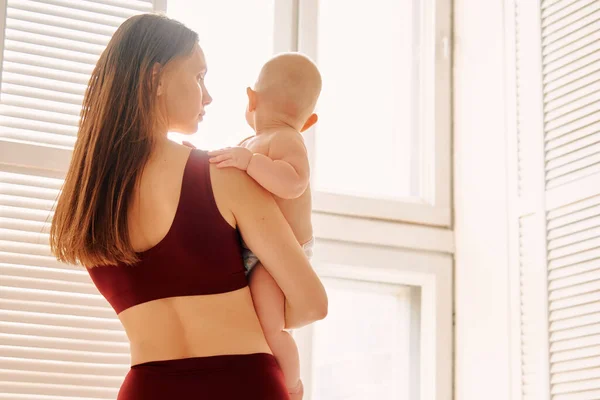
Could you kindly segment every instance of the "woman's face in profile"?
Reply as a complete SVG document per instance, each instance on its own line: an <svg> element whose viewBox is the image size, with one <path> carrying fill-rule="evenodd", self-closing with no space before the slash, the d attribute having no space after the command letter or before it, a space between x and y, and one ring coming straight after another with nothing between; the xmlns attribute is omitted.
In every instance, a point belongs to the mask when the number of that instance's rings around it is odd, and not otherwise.
<svg viewBox="0 0 600 400"><path fill-rule="evenodd" d="M203 51L197 43L190 55L173 61L167 65L162 75L158 93L162 100L168 123L168 130L185 134L194 134L198 128L198 123L202 120L205 113L205 107L213 101L208 92L204 82L207 71L207 67Z"/></svg>

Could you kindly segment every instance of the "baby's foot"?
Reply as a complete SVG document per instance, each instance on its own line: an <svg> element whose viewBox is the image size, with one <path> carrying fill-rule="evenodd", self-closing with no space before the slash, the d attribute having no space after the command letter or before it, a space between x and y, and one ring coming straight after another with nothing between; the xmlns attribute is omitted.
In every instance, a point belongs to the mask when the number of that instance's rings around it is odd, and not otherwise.
<svg viewBox="0 0 600 400"><path fill-rule="evenodd" d="M295 388L291 389L287 389L290 396L290 400L302 400L304 392L304 390L303 385L301 380L299 380L298 383Z"/></svg>

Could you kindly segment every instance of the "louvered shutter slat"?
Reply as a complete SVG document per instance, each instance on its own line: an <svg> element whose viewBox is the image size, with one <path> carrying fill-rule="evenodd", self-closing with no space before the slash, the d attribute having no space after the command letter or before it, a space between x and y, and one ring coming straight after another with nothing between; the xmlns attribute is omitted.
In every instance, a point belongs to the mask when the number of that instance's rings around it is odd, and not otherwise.
<svg viewBox="0 0 600 400"><path fill-rule="evenodd" d="M564 106L568 106L582 99L585 105L590 103L584 99L595 99L593 95L600 91L600 81L593 81L580 88L567 93L566 92L560 93L556 98L547 97L546 100L545 108L548 114Z"/></svg>
<svg viewBox="0 0 600 400"><path fill-rule="evenodd" d="M51 117L44 118L44 116L38 117L34 111L11 106L2 106L0 109L2 114L0 117L0 124L7 128L16 128L24 130L31 130L42 133L49 132L54 132L55 135L61 135L74 137L77 133L77 127L70 124L71 121L65 121L66 123L62 124L54 118L54 122Z"/></svg>
<svg viewBox="0 0 600 400"><path fill-rule="evenodd" d="M542 16L546 17L553 14L580 0L543 0L541 3L541 8Z"/></svg>
<svg viewBox="0 0 600 400"><path fill-rule="evenodd" d="M125 354L128 350L127 345L123 343L104 342L98 341L93 342L84 340L57 338L46 338L24 335L17 336L0 333L1 342L6 345L29 347L34 345L38 347L53 349L60 349L86 351L92 352Z"/></svg>
<svg viewBox="0 0 600 400"><path fill-rule="evenodd" d="M579 337L574 339L551 343L550 349L553 355L568 351L577 351L581 354L586 354L584 355L589 356L591 350L593 350L596 346L600 344L600 336L596 335L595 336L583 337ZM544 371L544 373L548 373L548 371Z"/></svg>
<svg viewBox="0 0 600 400"><path fill-rule="evenodd" d="M563 1L553 5L553 7L546 8L542 13L542 18L543 22L542 26L545 27L579 11L583 8L591 4L596 0L585 0L581 1L571 0L566 1L568 2Z"/></svg>
<svg viewBox="0 0 600 400"><path fill-rule="evenodd" d="M48 25L48 21L38 18L27 19L28 14L19 14L17 11L10 14L6 24L7 31L15 32L15 36L18 37L20 33L34 35L46 42L52 39L65 40L72 44L77 44L78 47L83 48L86 53L95 47L91 45L89 49L83 45L88 44L99 46L106 46L110 40L110 36L87 32L82 31L70 28L65 28L58 26ZM102 52L102 48L97 48L96 53Z"/></svg>
<svg viewBox="0 0 600 400"><path fill-rule="evenodd" d="M148 0L87 0L90 2L111 6L115 6L126 9L133 14L137 12L141 13L148 12Z"/></svg>
<svg viewBox="0 0 600 400"><path fill-rule="evenodd" d="M27 97L34 99L41 100L44 102L40 106L45 107L56 104L57 107L64 107L67 112L78 116L81 109L80 105L84 97L75 94L63 93L57 93L56 91L16 84L12 84L4 81L2 87L6 97L8 95L12 96Z"/></svg>
<svg viewBox="0 0 600 400"><path fill-rule="evenodd" d="M81 60L89 60L93 62L102 52L107 43L93 44L88 41L82 42L80 38L69 39L58 37L54 35L50 35L42 29L40 33L30 32L29 30L15 29L8 25L5 31L5 37L7 41L21 44L26 43L28 49L34 49L42 47L51 51L59 50L57 54L65 54L61 51L67 51L66 55L70 58L71 52L80 53L82 58L77 61L88 63ZM87 55L93 56L88 58Z"/></svg>
<svg viewBox="0 0 600 400"><path fill-rule="evenodd" d="M74 126L78 126L79 118L81 107L77 105L67 104L53 100L43 100L41 101L35 98L14 95L6 92L3 97L5 101L9 102L17 107L26 108L29 110L36 110L44 114L53 119L54 120L50 122L59 121L64 124L70 124Z"/></svg>
<svg viewBox="0 0 600 400"><path fill-rule="evenodd" d="M592 346L581 349L561 351L554 351L551 360L553 363L557 363L563 361L576 360L574 359L586 358L590 351L600 351L600 346ZM599 352L595 354L600 354Z"/></svg>
<svg viewBox="0 0 600 400"><path fill-rule="evenodd" d="M25 34L12 33L9 29L7 31L8 36L5 41L5 49L18 53L27 54L36 57L45 57L41 60L48 59L59 60L66 59L72 62L86 65L93 66L100 55L82 53L78 51L53 47L48 47L47 45L35 43L28 42ZM9 56L7 59L11 61Z"/></svg>
<svg viewBox="0 0 600 400"><path fill-rule="evenodd" d="M66 92L75 94L84 93L90 75L93 70L93 65L84 64L71 60L64 60L55 58L38 56L25 53L21 51L11 51L10 48L5 51L5 55L3 67L4 71L27 77L47 79L73 85L67 85Z"/></svg>
<svg viewBox="0 0 600 400"><path fill-rule="evenodd" d="M46 25L48 30L52 33L57 27L56 35L60 34L61 30L66 30L71 31L83 38L88 34L95 38L104 37L107 44L115 28L105 25L97 24L93 21L82 21L58 15L50 15L43 13L28 10L27 7L23 7L23 2L12 2L11 7L7 9L7 25L13 21L17 21L14 23L25 23L42 25Z"/></svg>
<svg viewBox="0 0 600 400"><path fill-rule="evenodd" d="M24 88L23 90L36 90L50 91L55 93L54 99L58 99L58 96L73 95L78 97L78 102L74 104L80 104L83 99L85 91L85 84L80 85L76 83L65 82L65 80L61 81L49 76L43 76L37 77L32 75L26 76L27 70L23 71L15 68L16 73L11 72L12 64L5 62L2 79L1 83Z"/></svg>
<svg viewBox="0 0 600 400"><path fill-rule="evenodd" d="M119 384L115 378L107 377L99 377L92 375L86 375L81 373L77 374L63 374L47 372L47 373L28 371L6 371L0 370L0 380L4 381L19 382L23 383L32 382L36 382L44 384L57 384L55 383L74 386L94 386L100 383L110 388Z"/></svg>
<svg viewBox="0 0 600 400"><path fill-rule="evenodd" d="M122 22L125 18L116 17L108 14L95 12L77 6L87 2L79 1L67 1L63 2L57 1L47 1L41 2L25 0L10 0L8 4L8 8L13 8L21 10L33 12L39 14L57 17L105 26L105 31L110 36ZM132 12L130 15L136 14Z"/></svg>
<svg viewBox="0 0 600 400"><path fill-rule="evenodd" d="M586 45L594 42L600 34L598 27L594 24L590 24L576 31L571 34L546 45L542 54L547 57L547 61L553 61L572 53L580 49Z"/></svg>
<svg viewBox="0 0 600 400"><path fill-rule="evenodd" d="M545 46L567 36L588 25L592 24L600 18L600 7L596 1L588 2L585 0L580 0L572 4L577 9L570 13L563 10L555 15L542 20L542 25L543 29L542 34L543 35L542 42L543 46ZM584 6L580 6L585 3L589 3Z"/></svg>

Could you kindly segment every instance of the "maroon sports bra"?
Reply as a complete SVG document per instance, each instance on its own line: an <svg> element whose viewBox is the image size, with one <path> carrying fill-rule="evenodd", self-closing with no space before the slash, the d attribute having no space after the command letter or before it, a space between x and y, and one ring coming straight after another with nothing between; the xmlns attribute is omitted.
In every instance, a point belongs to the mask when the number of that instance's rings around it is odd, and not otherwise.
<svg viewBox="0 0 600 400"><path fill-rule="evenodd" d="M175 216L169 231L158 244L146 251L139 253L140 261L132 265L122 264L89 268L88 271L97 288L108 301L117 313L139 304L157 299L184 296L215 294L233 291L248 286L242 259L241 241L238 231L229 225L218 210L213 194L207 153L193 148L185 166L180 197Z"/></svg>

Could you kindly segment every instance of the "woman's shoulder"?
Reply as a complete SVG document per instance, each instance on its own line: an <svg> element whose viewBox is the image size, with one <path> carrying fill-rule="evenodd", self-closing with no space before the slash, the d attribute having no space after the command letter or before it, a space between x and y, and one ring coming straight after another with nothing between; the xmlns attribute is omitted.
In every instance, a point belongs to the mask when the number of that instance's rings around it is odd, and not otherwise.
<svg viewBox="0 0 600 400"><path fill-rule="evenodd" d="M234 168L219 168L212 164L208 164L210 175L210 179L215 199L220 209L225 208L232 210L241 206L248 207L252 207L250 198L257 200L262 196L269 193L259 185L244 171ZM208 151L197 147L188 141L184 141L181 145L176 144L182 148L186 148L191 152L190 156L195 156L203 158L203 162L208 163Z"/></svg>
<svg viewBox="0 0 600 400"><path fill-rule="evenodd" d="M219 168L212 164L209 165L211 180L213 182L213 186L218 184L231 195L234 196L249 191L256 190L255 186L259 186L247 173L236 168Z"/></svg>
<svg viewBox="0 0 600 400"><path fill-rule="evenodd" d="M219 168L211 164L210 167L210 174L214 196L220 209L225 207L235 213L238 212L251 211L257 207L264 206L266 202L270 201L274 202L272 195L263 188L244 171L234 168Z"/></svg>

